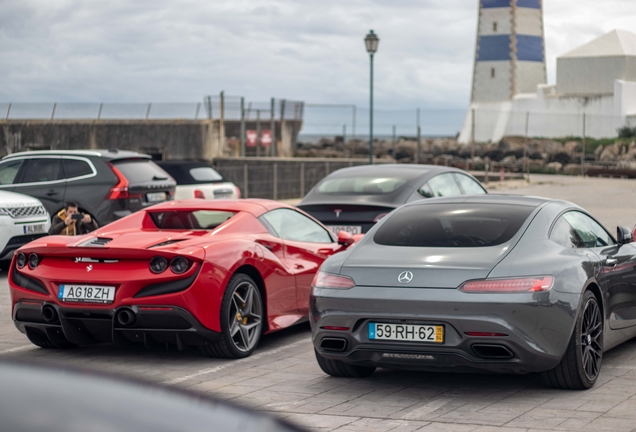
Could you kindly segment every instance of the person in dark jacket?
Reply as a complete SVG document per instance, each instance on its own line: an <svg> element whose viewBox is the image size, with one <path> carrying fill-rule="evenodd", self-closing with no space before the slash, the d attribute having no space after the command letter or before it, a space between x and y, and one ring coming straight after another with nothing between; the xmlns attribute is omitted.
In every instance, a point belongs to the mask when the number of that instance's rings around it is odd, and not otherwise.
<svg viewBox="0 0 636 432"><path fill-rule="evenodd" d="M73 202L68 202L65 207L53 218L50 230L49 231L49 235L69 235L67 236L83 235L91 232L97 229L98 227L97 223L88 214L80 213L77 204ZM75 215L80 215L83 217L74 216Z"/></svg>

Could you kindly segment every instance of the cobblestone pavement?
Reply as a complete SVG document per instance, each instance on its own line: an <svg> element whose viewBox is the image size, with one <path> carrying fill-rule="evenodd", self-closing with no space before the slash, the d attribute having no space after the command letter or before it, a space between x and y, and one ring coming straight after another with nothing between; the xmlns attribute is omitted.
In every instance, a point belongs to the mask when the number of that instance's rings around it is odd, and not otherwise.
<svg viewBox="0 0 636 432"><path fill-rule="evenodd" d="M107 345L80 348L66 351L39 349L30 345L25 337L15 329L10 318L10 305L5 271L0 274L0 358L93 369L136 377L207 393L277 415L315 430L360 431L456 431L461 432L559 430L610 431L636 431L636 339L606 353L602 373L595 387L588 391L558 391L544 388L537 376L508 376L465 374L441 374L380 370L368 379L336 379L323 374L314 360L308 325L303 325L264 337L262 346L252 357L237 361L204 358L194 349L183 352L120 349ZM623 180L533 176L531 185L519 181L507 183L501 193L529 194L567 199L585 207L613 230L617 224L633 226L636 221L636 181Z"/></svg>

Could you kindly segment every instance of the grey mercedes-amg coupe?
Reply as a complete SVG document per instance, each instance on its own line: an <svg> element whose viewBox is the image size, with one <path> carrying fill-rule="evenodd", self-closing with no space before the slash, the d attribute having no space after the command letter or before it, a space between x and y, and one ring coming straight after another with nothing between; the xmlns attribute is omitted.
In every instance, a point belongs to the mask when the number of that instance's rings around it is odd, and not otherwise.
<svg viewBox="0 0 636 432"><path fill-rule="evenodd" d="M317 360L323 371L332 376L357 377L370 375L377 367L446 371L484 371L522 374L540 371L548 384L556 388L585 389L593 386L600 372L603 352L636 336L636 250L630 228L618 227L616 239L585 210L569 202L533 197L484 195L432 199L410 203L397 209L384 218L354 247L325 261L314 279L310 300L310 317Z"/></svg>

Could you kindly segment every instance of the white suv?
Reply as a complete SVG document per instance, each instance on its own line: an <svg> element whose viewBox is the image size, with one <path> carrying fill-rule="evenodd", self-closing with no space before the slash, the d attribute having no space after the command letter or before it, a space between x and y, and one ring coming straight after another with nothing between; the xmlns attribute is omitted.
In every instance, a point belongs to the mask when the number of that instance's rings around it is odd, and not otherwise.
<svg viewBox="0 0 636 432"><path fill-rule="evenodd" d="M42 204L38 199L29 196L11 192L4 191L0 191L0 260L4 260L11 259L14 251L25 244L40 237L47 235L50 227L50 220L49 215Z"/></svg>

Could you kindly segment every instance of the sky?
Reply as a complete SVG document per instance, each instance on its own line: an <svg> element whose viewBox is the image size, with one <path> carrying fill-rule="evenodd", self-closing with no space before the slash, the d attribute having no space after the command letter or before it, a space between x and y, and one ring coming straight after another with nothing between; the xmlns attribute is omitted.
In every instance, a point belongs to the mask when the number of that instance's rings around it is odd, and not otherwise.
<svg viewBox="0 0 636 432"><path fill-rule="evenodd" d="M1 0L0 5L0 102L199 102L206 94L217 94L223 89L227 95L245 96L248 100L265 101L273 97L316 103L347 103L368 106L369 84L369 58L362 40L370 28L381 38L375 61L375 105L386 109L435 108L466 108L469 102L478 12L478 0L162 0ZM636 18L636 0L543 0L548 74L548 81L554 84L556 57L615 28L632 29Z"/></svg>

